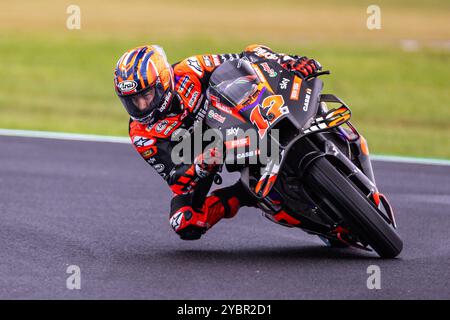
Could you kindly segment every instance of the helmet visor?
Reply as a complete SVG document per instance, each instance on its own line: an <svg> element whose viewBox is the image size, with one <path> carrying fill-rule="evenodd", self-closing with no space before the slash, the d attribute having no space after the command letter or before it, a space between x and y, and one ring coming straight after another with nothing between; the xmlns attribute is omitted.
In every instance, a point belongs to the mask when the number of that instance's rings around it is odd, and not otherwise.
<svg viewBox="0 0 450 320"><path fill-rule="evenodd" d="M158 86L153 86L136 94L119 96L120 100L131 117L136 120L141 121L145 120L151 117L156 108L161 102L164 91Z"/></svg>

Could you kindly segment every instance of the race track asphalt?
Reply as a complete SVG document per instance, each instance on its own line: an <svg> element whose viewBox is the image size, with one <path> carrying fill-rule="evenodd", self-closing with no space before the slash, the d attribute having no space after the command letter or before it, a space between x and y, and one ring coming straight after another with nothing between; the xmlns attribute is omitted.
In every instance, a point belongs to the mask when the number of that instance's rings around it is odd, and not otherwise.
<svg viewBox="0 0 450 320"><path fill-rule="evenodd" d="M400 233L404 243L404 250L396 260L381 260L374 254L352 249L332 249L324 246L320 240L297 229L286 228L269 222L255 209L243 208L234 219L220 222L199 241L189 242L180 241L168 224L168 209L171 194L164 181L139 156L129 144L67 141L16 137L0 137L0 298L5 299L285 299L450 299L450 166L374 162L374 169L379 187L390 199L395 209ZM68 265L78 265L81 271L81 290L66 289L67 270ZM377 264L381 271L381 290L367 289L367 267ZM232 183L238 176L224 176L224 185Z"/></svg>

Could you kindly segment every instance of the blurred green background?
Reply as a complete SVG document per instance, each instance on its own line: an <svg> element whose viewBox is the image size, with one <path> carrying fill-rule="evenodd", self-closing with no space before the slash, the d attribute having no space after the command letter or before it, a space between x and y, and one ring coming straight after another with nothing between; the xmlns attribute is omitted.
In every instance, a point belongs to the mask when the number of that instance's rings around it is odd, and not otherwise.
<svg viewBox="0 0 450 320"><path fill-rule="evenodd" d="M15 2L0 0L0 68L2 75L0 90L0 128L42 130L126 136L128 116L113 92L113 69L118 58L128 49L139 45L156 43L163 46L172 63L191 55L206 53L238 53L251 43L264 44L277 51L314 57L327 69L332 70L332 76L324 77L325 85L324 92L336 94L349 104L353 112L353 122L368 139L372 153L444 158L450 158L450 0L414 1L307 1L140 1L136 0L124 1L51 1L43 0ZM72 3L81 8L81 30L70 30L66 28L67 8ZM381 30L368 30L366 23L368 17L367 6L377 4L381 10Z"/></svg>

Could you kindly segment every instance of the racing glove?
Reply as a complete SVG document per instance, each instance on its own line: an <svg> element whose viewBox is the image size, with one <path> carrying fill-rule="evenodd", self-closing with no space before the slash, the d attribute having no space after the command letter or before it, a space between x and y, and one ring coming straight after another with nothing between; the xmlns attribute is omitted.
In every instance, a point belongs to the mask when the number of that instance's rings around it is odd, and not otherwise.
<svg viewBox="0 0 450 320"><path fill-rule="evenodd" d="M310 59L304 56L300 57L295 56L294 59L288 61L283 64L283 67L287 68L289 70L295 70L305 77L313 74L317 72L322 69L322 68L321 64L317 61L313 59Z"/></svg>
<svg viewBox="0 0 450 320"><path fill-rule="evenodd" d="M201 154L195 158L194 162L195 166L195 172L199 177L204 178L208 176L209 174L217 172L219 165L223 163L223 156L219 148L215 147L205 151Z"/></svg>

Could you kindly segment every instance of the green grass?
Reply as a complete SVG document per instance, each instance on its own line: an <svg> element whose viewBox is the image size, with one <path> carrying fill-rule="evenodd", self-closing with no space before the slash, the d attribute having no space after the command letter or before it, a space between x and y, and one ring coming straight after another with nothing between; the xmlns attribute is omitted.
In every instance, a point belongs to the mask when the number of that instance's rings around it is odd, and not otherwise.
<svg viewBox="0 0 450 320"><path fill-rule="evenodd" d="M450 52L425 49L415 52L405 52L393 45L361 45L356 44L336 45L314 44L310 42L304 45L281 45L277 43L266 43L278 51L303 54L317 58L325 68L332 70L332 76L324 77L325 85L324 92L336 94L352 107L354 123L367 138L373 153L445 158L450 158L450 96L448 88L450 81ZM76 35L27 37L16 33L15 37L2 37L0 44L0 68L3 79L0 89L0 127L9 128L89 133L111 135L127 135L127 115L113 91L113 69L118 58L127 49L149 41L137 37L119 41L111 38L88 38ZM248 43L241 40L221 41L214 37L191 36L180 39L165 39L160 41L172 62L197 53L240 52Z"/></svg>

